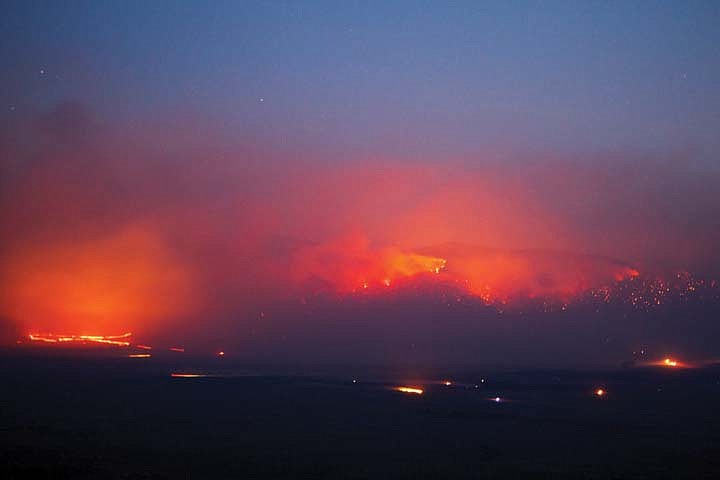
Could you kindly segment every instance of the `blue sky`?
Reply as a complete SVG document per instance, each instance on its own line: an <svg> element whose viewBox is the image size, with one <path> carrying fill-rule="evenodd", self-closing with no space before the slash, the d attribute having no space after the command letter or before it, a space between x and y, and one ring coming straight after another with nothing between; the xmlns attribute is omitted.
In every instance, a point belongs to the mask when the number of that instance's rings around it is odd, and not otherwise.
<svg viewBox="0 0 720 480"><path fill-rule="evenodd" d="M376 155L453 157L500 149L584 152L641 152L688 151L704 162L713 162L717 155L720 120L720 28L720 5L712 2L106 2L11 2L1 21L0 67L6 73L2 95L3 116L44 109L67 99L80 100L105 119L134 120L175 111L194 112L217 121L230 135L255 136L281 148L344 152L349 156Z"/></svg>

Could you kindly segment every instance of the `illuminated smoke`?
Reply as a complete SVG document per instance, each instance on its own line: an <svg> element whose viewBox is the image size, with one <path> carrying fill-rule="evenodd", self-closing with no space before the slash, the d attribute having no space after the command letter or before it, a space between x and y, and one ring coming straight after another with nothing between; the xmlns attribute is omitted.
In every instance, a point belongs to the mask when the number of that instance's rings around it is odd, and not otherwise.
<svg viewBox="0 0 720 480"><path fill-rule="evenodd" d="M443 258L404 251L396 247L372 248L366 238L344 240L301 249L294 258L293 267L294 278L299 282L317 282L338 292L351 292L363 289L392 286L396 280L413 277L422 274L438 274L445 268L446 262Z"/></svg>
<svg viewBox="0 0 720 480"><path fill-rule="evenodd" d="M393 294L418 285L445 293L448 286L491 304L546 297L565 303L587 294L606 302L628 297L631 306L666 304L668 286L664 282L629 281L657 267L717 269L718 230L712 220L719 209L716 172L678 174L673 162L661 165L633 157L570 159L560 154L516 154L510 159L479 151L469 159L439 158L431 162L379 156L370 160L354 156L312 156L293 147L289 153L260 148L256 139L226 135L210 120L171 117L132 127L103 124L78 105L70 105L13 128L19 135L0 137L4 161L0 187L0 328L19 334L61 332L65 335L104 335L133 330L141 341L156 345L188 345L188 339L206 343L210 349L236 351L226 338L253 343L255 332L266 332L266 344L280 343L286 330L316 319L298 314L298 300L315 291L396 300ZM286 315L260 315L275 305L289 305ZM417 316L412 305L402 304L410 325ZM382 328L397 327L389 317ZM625 289L610 288L619 281Z"/></svg>

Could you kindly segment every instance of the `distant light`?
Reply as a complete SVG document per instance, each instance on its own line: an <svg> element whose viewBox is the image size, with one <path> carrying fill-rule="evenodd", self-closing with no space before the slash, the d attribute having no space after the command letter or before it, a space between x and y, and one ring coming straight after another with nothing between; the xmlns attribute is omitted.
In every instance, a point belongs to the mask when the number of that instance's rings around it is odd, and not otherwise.
<svg viewBox="0 0 720 480"><path fill-rule="evenodd" d="M601 397L605 395L606 393L604 389L600 388L595 391L596 396Z"/></svg>
<svg viewBox="0 0 720 480"><path fill-rule="evenodd" d="M663 360L663 364L666 366L674 367L678 365L678 362L670 358L666 358Z"/></svg>
<svg viewBox="0 0 720 480"><path fill-rule="evenodd" d="M425 392L421 389L412 387L398 386L400 387L395 387L394 390L399 392L412 394L421 395Z"/></svg>
<svg viewBox="0 0 720 480"><path fill-rule="evenodd" d="M129 353L128 358L149 358L153 356L150 354L130 354Z"/></svg>
<svg viewBox="0 0 720 480"><path fill-rule="evenodd" d="M390 279L384 279L383 283L386 287L390 287L391 283Z"/></svg>
<svg viewBox="0 0 720 480"><path fill-rule="evenodd" d="M151 350L152 348L151 346L139 344L137 344L133 347L136 348L146 350Z"/></svg>
<svg viewBox="0 0 720 480"><path fill-rule="evenodd" d="M499 403L501 402L501 398L498 396L499 397L495 397L493 400L494 402Z"/></svg>
<svg viewBox="0 0 720 480"><path fill-rule="evenodd" d="M175 352L184 353L185 351L185 349L181 347L170 347L169 350Z"/></svg>
<svg viewBox="0 0 720 480"><path fill-rule="evenodd" d="M483 377L481 380L481 383L485 383L485 379Z"/></svg>
<svg viewBox="0 0 720 480"><path fill-rule="evenodd" d="M356 384L354 383L357 383L357 379L353 379L352 382L352 383Z"/></svg>
<svg viewBox="0 0 720 480"><path fill-rule="evenodd" d="M198 378L205 377L208 375L202 374L181 373L171 373L171 377L176 378Z"/></svg>
<svg viewBox="0 0 720 480"><path fill-rule="evenodd" d="M446 386L451 386L452 384L452 382L450 381L445 381L444 384Z"/></svg>
<svg viewBox="0 0 720 480"><path fill-rule="evenodd" d="M217 355L222 357L223 355L224 357L225 353L224 351L219 351L217 354Z"/></svg>

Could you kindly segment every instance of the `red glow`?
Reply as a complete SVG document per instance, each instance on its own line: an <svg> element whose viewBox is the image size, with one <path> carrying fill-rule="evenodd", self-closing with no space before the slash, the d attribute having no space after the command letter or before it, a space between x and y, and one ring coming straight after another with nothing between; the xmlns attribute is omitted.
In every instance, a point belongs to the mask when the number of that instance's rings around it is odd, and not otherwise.
<svg viewBox="0 0 720 480"><path fill-rule="evenodd" d="M181 353L184 353L185 351L185 349L181 347L170 347L169 350L170 351Z"/></svg>
<svg viewBox="0 0 720 480"><path fill-rule="evenodd" d="M135 348L136 348L144 350L152 350L152 347L147 345L137 344L132 346Z"/></svg>
<svg viewBox="0 0 720 480"><path fill-rule="evenodd" d="M9 315L28 331L62 331L79 332L116 331L121 328L144 329L152 323L154 327L166 317L188 310L192 296L188 293L186 272L169 252L160 236L150 229L138 227L125 229L108 236L82 242L45 242L39 245L23 244L4 263L0 278L12 280L5 284L0 296L5 315Z"/></svg>
<svg viewBox="0 0 720 480"><path fill-rule="evenodd" d="M604 389L600 388L596 390L595 393L596 396L601 397L605 395L606 393Z"/></svg>
<svg viewBox="0 0 720 480"><path fill-rule="evenodd" d="M310 278L320 279L330 285L338 292L345 293L377 287L390 287L398 280L424 274L438 274L445 268L446 262L443 258L402 250L396 247L373 248L367 239L360 237L325 244L304 249L296 255L293 267L295 279L301 283Z"/></svg>
<svg viewBox="0 0 720 480"><path fill-rule="evenodd" d="M220 351L216 354L219 356L221 356L219 357L225 356L225 352L224 351Z"/></svg>
<svg viewBox="0 0 720 480"><path fill-rule="evenodd" d="M182 373L171 373L171 377L176 378L200 378L207 377L207 375L206 374L202 374Z"/></svg>
<svg viewBox="0 0 720 480"><path fill-rule="evenodd" d="M150 354L130 354L129 353L128 358L149 358L153 356Z"/></svg>

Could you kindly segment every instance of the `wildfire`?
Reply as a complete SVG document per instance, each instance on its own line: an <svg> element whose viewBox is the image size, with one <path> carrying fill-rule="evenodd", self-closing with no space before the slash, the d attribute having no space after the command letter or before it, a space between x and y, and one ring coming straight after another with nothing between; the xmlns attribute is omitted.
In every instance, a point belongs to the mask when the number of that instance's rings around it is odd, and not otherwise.
<svg viewBox="0 0 720 480"><path fill-rule="evenodd" d="M429 275L438 274L446 268L446 262L444 258L407 251L395 246L375 248L366 237L343 239L304 249L297 253L293 261L293 275L297 281L320 280L331 286L339 292L349 293L376 287L392 287L402 280L424 274Z"/></svg>
<svg viewBox="0 0 720 480"><path fill-rule="evenodd" d="M425 392L423 390L419 388L402 386L399 386L392 389L399 392L411 394L421 395Z"/></svg>
<svg viewBox="0 0 720 480"><path fill-rule="evenodd" d="M645 365L667 368L689 368L693 366L688 363L682 362L674 358L670 357L666 357L661 360L656 361L648 363Z"/></svg>
<svg viewBox="0 0 720 480"><path fill-rule="evenodd" d="M133 334L129 332L124 334L112 336L94 335L78 335L56 334L29 334L28 337L31 342L37 342L59 344L78 344L82 345L93 344L100 344L125 347L130 346L130 340Z"/></svg>

